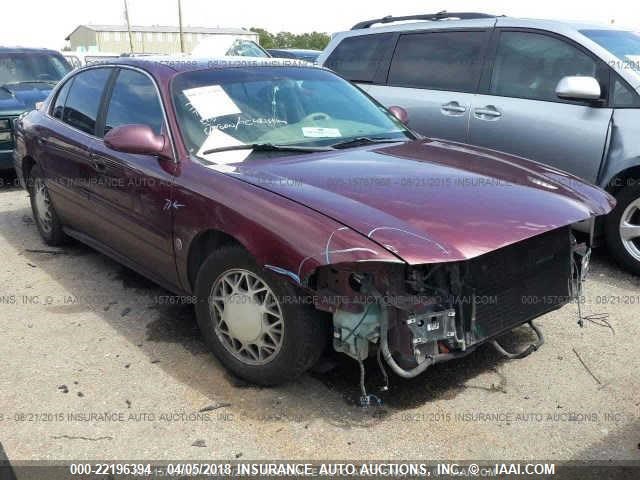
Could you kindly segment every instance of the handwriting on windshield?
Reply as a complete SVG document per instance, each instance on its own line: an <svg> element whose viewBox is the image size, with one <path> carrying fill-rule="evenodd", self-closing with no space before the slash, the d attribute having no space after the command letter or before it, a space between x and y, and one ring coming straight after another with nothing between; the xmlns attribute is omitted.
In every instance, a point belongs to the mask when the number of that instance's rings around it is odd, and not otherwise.
<svg viewBox="0 0 640 480"><path fill-rule="evenodd" d="M241 127L261 127L274 128L286 125L288 125L287 121L282 119L258 117L254 118L242 118L238 116L237 120L228 122L211 124L213 123L206 121L202 122L205 128L205 132L209 134L214 130L236 130Z"/></svg>

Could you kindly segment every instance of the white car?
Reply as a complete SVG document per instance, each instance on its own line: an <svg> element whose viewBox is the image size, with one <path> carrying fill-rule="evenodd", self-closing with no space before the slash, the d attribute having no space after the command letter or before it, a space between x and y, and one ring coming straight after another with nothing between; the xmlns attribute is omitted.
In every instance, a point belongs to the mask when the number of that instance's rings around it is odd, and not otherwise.
<svg viewBox="0 0 640 480"><path fill-rule="evenodd" d="M263 57L267 58L272 56L254 41L239 37L229 36L215 36L217 37L208 38L201 40L194 48L191 55L197 57L234 56Z"/></svg>

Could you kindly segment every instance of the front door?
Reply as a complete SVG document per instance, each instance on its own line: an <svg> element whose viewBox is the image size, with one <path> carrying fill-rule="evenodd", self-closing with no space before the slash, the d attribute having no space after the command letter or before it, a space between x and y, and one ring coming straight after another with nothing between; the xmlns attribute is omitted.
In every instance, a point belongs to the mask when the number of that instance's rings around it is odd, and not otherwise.
<svg viewBox="0 0 640 480"><path fill-rule="evenodd" d="M522 156L572 173L591 183L596 183L601 163L613 110L607 106L608 67L583 50L559 37L530 31L505 30L499 32L497 47L489 84L485 93L474 97L469 126L469 143ZM555 91L558 83L564 76L582 75L596 77L600 82L603 93L601 101L589 102L570 101L557 98Z"/></svg>
<svg viewBox="0 0 640 480"><path fill-rule="evenodd" d="M172 228L174 215L179 213L180 206L172 202L173 166L172 160L159 158L152 155L129 154L110 150L100 138L95 144L91 153L91 161L95 170L96 181L92 183L90 194L91 209L96 214L95 225L99 240L123 256L148 275L178 286L174 257ZM162 108L155 84L147 75L137 70L122 68L118 72L105 105L102 124L97 136L102 137L113 127L128 124L142 124L150 126L156 134L165 134L164 119Z"/></svg>

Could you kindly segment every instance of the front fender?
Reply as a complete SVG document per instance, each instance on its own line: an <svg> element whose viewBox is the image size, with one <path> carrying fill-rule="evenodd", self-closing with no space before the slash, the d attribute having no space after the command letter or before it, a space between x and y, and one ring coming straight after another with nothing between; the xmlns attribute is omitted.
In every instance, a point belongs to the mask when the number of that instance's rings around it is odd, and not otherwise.
<svg viewBox="0 0 640 480"><path fill-rule="evenodd" d="M182 246L176 253L177 270L184 288L189 290L188 256L191 245L195 238L204 231L212 230L221 232L235 239L253 256L257 263L298 285L304 286L312 273L320 266L372 262L388 262L404 264L403 260L372 240L344 225L312 209L262 188L213 170L191 161L183 168L175 187L174 200L183 207L174 213L174 231Z"/></svg>
<svg viewBox="0 0 640 480"><path fill-rule="evenodd" d="M620 173L633 168L640 169L640 128L640 109L616 109L613 116L610 146L606 156L602 174L599 183L601 187L609 191L616 191L626 186L619 183L619 179ZM640 179L640 175L636 179Z"/></svg>

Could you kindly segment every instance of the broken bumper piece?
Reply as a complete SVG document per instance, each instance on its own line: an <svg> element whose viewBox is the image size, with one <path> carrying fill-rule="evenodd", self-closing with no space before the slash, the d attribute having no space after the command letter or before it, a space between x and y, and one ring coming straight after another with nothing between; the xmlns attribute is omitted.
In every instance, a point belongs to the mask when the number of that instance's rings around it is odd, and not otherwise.
<svg viewBox="0 0 640 480"><path fill-rule="evenodd" d="M380 351L381 356L396 374L406 378L416 377L431 365L469 354L479 345L490 342L509 358L521 358L536 350L543 342L541 331L531 323L533 319L563 306L578 295L588 267L589 249L575 242L569 227L563 227L466 261L411 266L401 265L378 266L374 271L351 271L345 266L328 268L317 275L318 287L326 293L338 293L340 300L327 309L327 304L317 306L333 313L334 332L333 341L334 348L360 361ZM510 354L495 341L496 337L529 322L538 338L530 347Z"/></svg>

